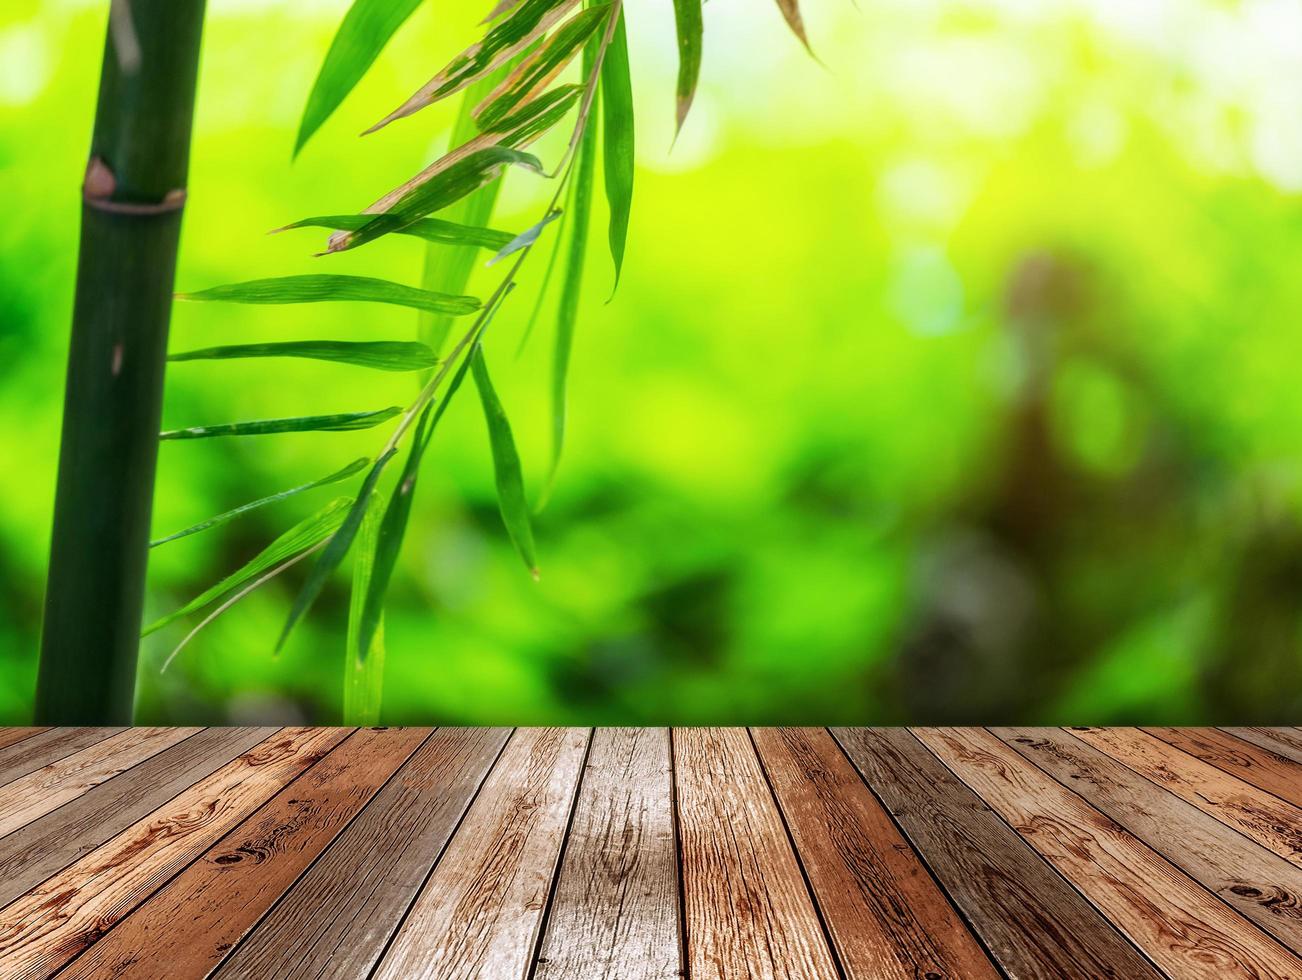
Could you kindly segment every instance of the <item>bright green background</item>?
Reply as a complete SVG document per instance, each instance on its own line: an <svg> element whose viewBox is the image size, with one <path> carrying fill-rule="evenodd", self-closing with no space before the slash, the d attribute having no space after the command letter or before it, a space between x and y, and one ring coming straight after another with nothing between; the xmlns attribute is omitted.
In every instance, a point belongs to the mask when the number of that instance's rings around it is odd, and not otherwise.
<svg viewBox="0 0 1302 980"><path fill-rule="evenodd" d="M972 0L804 0L820 67L796 46L771 3L713 0L706 8L706 65L697 107L672 152L673 20L664 0L629 0L640 156L628 263L614 302L600 205L572 371L570 440L557 491L537 527L543 579L531 582L501 532L479 406L462 397L434 444L389 610L386 722L1298 722L1302 594L1302 201L1302 7L1291 0L1159 3ZM443 149L453 107L440 105L362 141L353 135L395 105L471 38L478 7L448 2L423 7L360 88L292 166L288 155L305 95L345 2L211 0L178 289L308 270L419 278L422 245L396 237L326 261L312 231L268 237L265 230L309 214L358 210ZM88 141L107 2L7 0L0 27L0 721L22 721L31 708L77 236L78 189ZM290 573L219 619L161 676L157 667L187 627L152 635L142 648L141 721L336 720L348 591L342 575L278 659L269 652L299 579ZM378 446L378 432L164 444L154 526L163 534L246 500L323 475ZM319 363L176 364L168 377L165 426L381 407L410 399L413 378ZM411 338L415 316L393 308L345 305L265 308L179 305L173 320L173 349L274 338ZM170 611L329 498L325 489L154 552L148 614ZM536 258L487 346L535 491L547 456L549 320L518 362L513 356L544 264ZM497 225L516 230L533 222L549 189L526 174L510 179ZM475 278L482 296L498 269Z"/></svg>

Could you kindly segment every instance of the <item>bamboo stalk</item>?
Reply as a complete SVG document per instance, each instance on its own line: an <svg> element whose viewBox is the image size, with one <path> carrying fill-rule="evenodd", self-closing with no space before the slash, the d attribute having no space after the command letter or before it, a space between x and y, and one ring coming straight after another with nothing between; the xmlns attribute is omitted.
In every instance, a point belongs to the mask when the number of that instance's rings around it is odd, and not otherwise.
<svg viewBox="0 0 1302 980"><path fill-rule="evenodd" d="M204 0L113 0L90 156L83 192L82 224L49 573L36 697L36 719L43 724L123 724L131 721L161 407L167 337L188 162Z"/></svg>

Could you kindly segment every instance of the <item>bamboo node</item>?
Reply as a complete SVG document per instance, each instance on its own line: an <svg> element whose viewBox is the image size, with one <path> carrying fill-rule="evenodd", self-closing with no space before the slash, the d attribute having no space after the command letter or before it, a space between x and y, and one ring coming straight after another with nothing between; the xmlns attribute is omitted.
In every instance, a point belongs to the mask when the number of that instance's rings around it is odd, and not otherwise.
<svg viewBox="0 0 1302 980"><path fill-rule="evenodd" d="M171 190L157 203L116 201L110 199L117 186L116 176L102 158L93 155L89 160L83 184L83 199L88 206L111 213L134 215L149 215L164 214L181 210L186 202L186 191L180 188Z"/></svg>

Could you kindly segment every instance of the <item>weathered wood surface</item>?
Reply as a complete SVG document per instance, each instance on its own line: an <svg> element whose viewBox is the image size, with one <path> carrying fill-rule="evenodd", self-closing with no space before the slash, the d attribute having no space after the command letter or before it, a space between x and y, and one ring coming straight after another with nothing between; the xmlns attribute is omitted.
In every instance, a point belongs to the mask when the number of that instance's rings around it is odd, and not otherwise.
<svg viewBox="0 0 1302 980"><path fill-rule="evenodd" d="M752 733L847 977L912 979L931 975L971 978L993 978L999 975L932 878L922 868L898 830L826 730L760 728Z"/></svg>
<svg viewBox="0 0 1302 980"><path fill-rule="evenodd" d="M466 980L482 977L524 977L530 966L589 739L587 729L520 729L514 733L460 828L414 902L374 974L377 980L401 980L421 976Z"/></svg>
<svg viewBox="0 0 1302 980"><path fill-rule="evenodd" d="M334 729L284 730L203 780L0 911L0 960L11 977L48 977L93 944L150 895L286 783L324 756L348 732Z"/></svg>
<svg viewBox="0 0 1302 980"><path fill-rule="evenodd" d="M1302 809L1230 774L1142 730L1076 728L1073 733L1131 768L1298 866L1302 866Z"/></svg>
<svg viewBox="0 0 1302 980"><path fill-rule="evenodd" d="M746 730L686 728L673 732L689 970L691 977L724 979L759 976L796 980L835 980L837 971L824 938L819 918Z"/></svg>
<svg viewBox="0 0 1302 980"><path fill-rule="evenodd" d="M1302 733L1295 729L323 729L0 729L0 978L278 980L289 978L556 980L1030 978L1302 978L1302 850Z"/></svg>
<svg viewBox="0 0 1302 980"><path fill-rule="evenodd" d="M36 819L79 797L102 783L200 731L196 728L137 728L126 730L12 781L0 789L0 837L9 834Z"/></svg>
<svg viewBox="0 0 1302 980"><path fill-rule="evenodd" d="M139 910L87 951L62 976L78 980L126 976L164 980L179 976L202 976L210 971L349 821L353 818L429 734L429 730L405 729L393 733L364 730L352 734L323 759L285 788L159 891Z"/></svg>
<svg viewBox="0 0 1302 980"><path fill-rule="evenodd" d="M213 728L203 732L109 780L31 824L0 839L0 908L82 857L252 747L275 734L276 728Z"/></svg>
<svg viewBox="0 0 1302 980"><path fill-rule="evenodd" d="M286 892L285 896L214 974L221 980L275 980L322 977L368 977L504 745L509 729L443 729L433 734L315 864Z"/></svg>
<svg viewBox="0 0 1302 980"><path fill-rule="evenodd" d="M1093 907L972 791L906 729L836 729L842 745L999 963L1017 977L1137 980L1156 980L1162 975Z"/></svg>
<svg viewBox="0 0 1302 980"><path fill-rule="evenodd" d="M1202 980L1221 978L1287 978L1302 962L1262 933L1242 928L1243 919L1124 829L985 730L923 730L918 737L1044 857L1170 976Z"/></svg>
<svg viewBox="0 0 1302 980"><path fill-rule="evenodd" d="M1253 922L1295 951L1302 950L1302 870L1264 848L1244 847L1241 834L1061 729L994 729L995 733L1026 758L1078 794Z"/></svg>
<svg viewBox="0 0 1302 980"><path fill-rule="evenodd" d="M594 735L535 974L536 980L676 980L681 974L681 939L679 931L669 732L665 729L599 729Z"/></svg>

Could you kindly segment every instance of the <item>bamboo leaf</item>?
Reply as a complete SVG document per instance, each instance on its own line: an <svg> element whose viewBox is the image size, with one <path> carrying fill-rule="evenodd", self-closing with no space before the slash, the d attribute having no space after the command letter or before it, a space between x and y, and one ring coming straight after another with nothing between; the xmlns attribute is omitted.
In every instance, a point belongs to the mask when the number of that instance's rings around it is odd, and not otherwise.
<svg viewBox="0 0 1302 980"><path fill-rule="evenodd" d="M359 658L364 658L371 647L373 637L380 626L384 601L405 533L415 492L420 463L436 428L463 382L470 364L470 357L462 358L435 409L433 402L428 403L419 420L403 471L391 495L378 535L374 565L360 623L355 649ZM493 316L501 306L501 301L491 308L479 331L476 345L490 324ZM510 293L512 287L508 286L503 298Z"/></svg>
<svg viewBox="0 0 1302 980"><path fill-rule="evenodd" d="M349 342L345 341L296 341L290 342L221 346L171 354L168 361L217 360L274 357L287 357L330 361L380 370L401 372L427 369L437 365L438 359L426 344L410 341Z"/></svg>
<svg viewBox="0 0 1302 980"><path fill-rule="evenodd" d="M445 251L427 247L422 277L422 287L451 294L465 292L476 258L476 252L470 247L455 247ZM473 108L487 91L491 90L509 66L505 66L484 76L463 91L448 146L454 149L472 140L478 132L472 113ZM500 176L448 207L447 214L451 217L469 224L482 225L490 221L502 181ZM418 317L418 336L437 352L442 350L453 325L453 317L422 312Z"/></svg>
<svg viewBox="0 0 1302 980"><path fill-rule="evenodd" d="M316 131L342 102L369 68L392 36L418 6L421 0L354 0L332 42L306 103L294 149L295 156Z"/></svg>
<svg viewBox="0 0 1302 980"><path fill-rule="evenodd" d="M373 559L368 573L366 592L358 618L357 632L349 639L349 657L363 663L369 656L382 623L383 602L400 550L409 518L421 461L431 429L430 418L434 406L432 402L426 406L418 423L402 473L394 488L376 533Z"/></svg>
<svg viewBox="0 0 1302 980"><path fill-rule="evenodd" d="M375 486L384 467L397 451L392 447L378 458L367 475L357 496L314 564L292 607L274 649L278 653L282 648L297 621L304 615L319 595L329 577L343 560L358 532L374 492Z"/></svg>
<svg viewBox="0 0 1302 980"><path fill-rule="evenodd" d="M470 356L473 374L479 393L490 440L500 511L510 539L534 578L539 577L528 503L525 496L520 460L506 413L492 385L481 346L476 344Z"/></svg>
<svg viewBox="0 0 1302 980"><path fill-rule="evenodd" d="M703 29L701 0L673 0L679 49L679 67L677 85L677 128L681 129L692 103L698 82L701 62Z"/></svg>
<svg viewBox="0 0 1302 980"><path fill-rule="evenodd" d="M159 440L174 440L208 438L226 436L247 436L307 431L348 431L372 428L400 414L402 409L396 406L373 411L249 421L165 431L160 433Z"/></svg>
<svg viewBox="0 0 1302 980"><path fill-rule="evenodd" d="M343 725L378 725L382 690L384 659L383 618L371 634L365 656L357 655L358 641L365 600L368 593L375 563L377 539L381 523L381 512L377 500L373 499L367 510L357 541L357 554L354 561L344 666Z"/></svg>
<svg viewBox="0 0 1302 980"><path fill-rule="evenodd" d="M399 107L366 131L373 132L395 120L409 115L428 105L458 91L504 63L547 31L578 4L578 0L523 0L511 10L510 15L490 29L481 40L464 51Z"/></svg>
<svg viewBox="0 0 1302 980"><path fill-rule="evenodd" d="M249 502L150 543L151 548L156 547L199 532L223 525L248 512L310 490L340 482L365 468L370 461L365 457L355 460L343 468L323 478Z"/></svg>
<svg viewBox="0 0 1302 980"><path fill-rule="evenodd" d="M539 160L530 154L505 146L495 145L474 151L432 175L429 168L367 209L375 218L356 231L339 232L330 238L327 248L328 253L351 249L383 235L401 230L420 218L449 206L498 178L506 166L519 165L540 173L543 169Z"/></svg>
<svg viewBox="0 0 1302 980"><path fill-rule="evenodd" d="M571 213L570 243L559 305L553 360L552 385L552 408L553 422L551 463L542 498L544 503L556 474L562 452L566 422L566 394L568 371L581 288L592 200L596 153L596 125L591 119L581 138L575 172L575 183Z"/></svg>
<svg viewBox="0 0 1302 980"><path fill-rule="evenodd" d="M553 237L551 249L530 316L518 342L515 354L517 358L521 355L532 335L545 306L550 287L565 241L564 236L576 186L572 181L566 189L565 204L556 233Z"/></svg>
<svg viewBox="0 0 1302 980"><path fill-rule="evenodd" d="M558 209L550 212L541 220L508 243L487 262L486 266L491 266L512 254L535 243L544 227L560 216L562 212Z"/></svg>
<svg viewBox="0 0 1302 980"><path fill-rule="evenodd" d="M499 0L490 12L481 22L481 24L486 24L496 19L517 6L522 0Z"/></svg>
<svg viewBox="0 0 1302 980"><path fill-rule="evenodd" d="M632 201L634 173L634 121L631 83L624 18L621 10L617 25L605 54L601 69L604 150L603 157L604 184L609 208L609 247L615 270L615 282L612 292L617 288L622 268Z"/></svg>
<svg viewBox="0 0 1302 980"><path fill-rule="evenodd" d="M609 4L600 4L580 11L549 35L535 51L523 59L474 109L474 117L482 128L490 129L512 114L516 107L534 98L545 89L570 62L609 13Z"/></svg>
<svg viewBox="0 0 1302 980"><path fill-rule="evenodd" d="M799 0L777 0L777 4L785 20L792 31L811 55L813 54L805 29L799 6Z"/></svg>
<svg viewBox="0 0 1302 980"><path fill-rule="evenodd" d="M346 517L353 502L353 498L343 497L333 501L315 514L286 531L246 564L177 610L153 622L142 631L142 637L147 636L177 620L202 608L288 559L318 544L337 530Z"/></svg>
<svg viewBox="0 0 1302 980"><path fill-rule="evenodd" d="M431 243L478 248L499 249L512 239L513 235L509 232L433 218L422 218L397 230L397 233L419 238ZM305 227L318 227L346 231L359 230L375 219L375 214L364 214L320 216L303 219L280 228L276 232ZM427 284L425 288L446 293L460 291L464 285L455 289L438 290Z"/></svg>
<svg viewBox="0 0 1302 980"><path fill-rule="evenodd" d="M439 294L383 279L346 275L308 274L256 280L213 287L198 292L177 294L177 299L196 301L214 301L253 304L291 304L334 301L375 302L455 315L464 315L476 312L481 304L476 297Z"/></svg>

